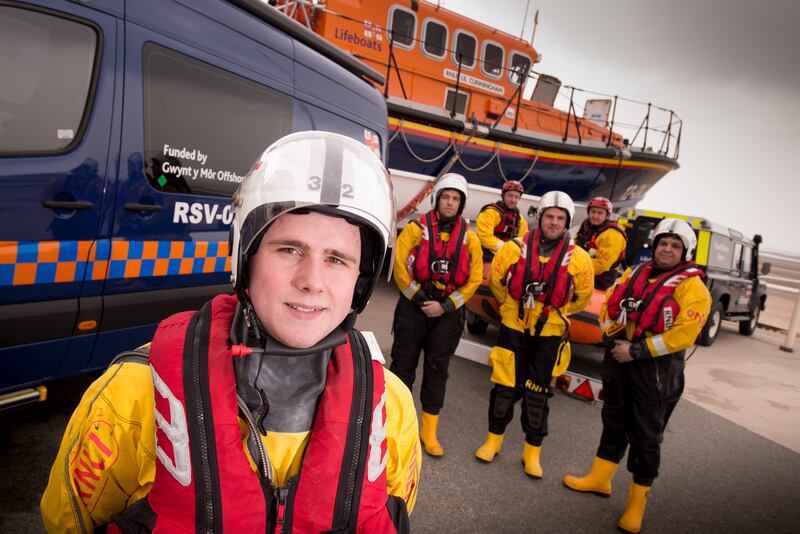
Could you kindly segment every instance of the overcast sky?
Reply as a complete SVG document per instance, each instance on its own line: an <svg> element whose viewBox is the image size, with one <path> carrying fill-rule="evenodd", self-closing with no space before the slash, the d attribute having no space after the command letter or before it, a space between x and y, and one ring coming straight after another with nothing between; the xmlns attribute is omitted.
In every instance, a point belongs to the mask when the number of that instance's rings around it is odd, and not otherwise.
<svg viewBox="0 0 800 534"><path fill-rule="evenodd" d="M543 58L534 70L557 76L564 84L645 101L674 110L684 120L679 169L661 180L638 206L698 215L737 229L749 236L760 232L764 238L764 248L800 254L800 44L800 0L597 0L532 0L524 36L531 37L533 13L539 8L539 23L533 43ZM442 0L444 7L519 36L527 0Z"/></svg>

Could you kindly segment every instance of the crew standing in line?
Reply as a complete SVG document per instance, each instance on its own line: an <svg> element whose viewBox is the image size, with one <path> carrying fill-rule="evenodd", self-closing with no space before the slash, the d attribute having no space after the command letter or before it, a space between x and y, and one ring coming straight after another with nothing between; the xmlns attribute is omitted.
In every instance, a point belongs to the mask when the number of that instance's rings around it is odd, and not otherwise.
<svg viewBox="0 0 800 534"><path fill-rule="evenodd" d="M482 208L475 221L477 234L484 252L484 261L490 262L496 252L500 250L505 242L515 237L523 237L528 231L527 222L520 212L518 205L524 190L522 184L518 181L509 180L503 184L501 192L501 200L487 205Z"/></svg>
<svg viewBox="0 0 800 534"><path fill-rule="evenodd" d="M635 533L640 531L649 491L658 474L660 463L660 449L667 423L681 396L684 386L685 350L693 345L707 318L711 304L711 297L703 281L704 273L691 260L697 240L689 224L679 219L664 219L655 228L653 240L653 259L625 272L615 287L609 291L600 315L601 326L607 345L603 366L604 403L602 410L603 431L591 471L585 477L565 476L562 482L572 490L608 496L611 492L611 480L629 445L627 467L633 476L624 513L617 524L624 531Z"/></svg>
<svg viewBox="0 0 800 534"><path fill-rule="evenodd" d="M380 274L387 246L392 246L395 211L388 174L371 150L353 139L327 132L299 132L273 143L254 165L233 197L232 276L235 296L219 295L196 312L182 312L161 322L149 349L121 355L85 394L68 425L41 502L42 517L48 532L91 532L104 526L106 532L275 532L287 528L297 532L407 532L408 514L414 504L420 464L416 414L409 390L384 367L373 336L352 329L357 314L363 310Z"/></svg>
<svg viewBox="0 0 800 534"><path fill-rule="evenodd" d="M449 362L460 340L464 322L462 307L473 295L481 283L483 270L481 247L477 236L470 230L468 221L461 216L467 197L467 183L464 177L454 172L442 177L434 188L432 198L434 209L406 225L397 240L394 268L394 280L401 293L396 306L393 325L394 339L391 352L392 360L390 369L411 389L415 379L420 352L424 352L423 374L420 395L422 407L420 439L427 454L436 457L442 456L444 451L437 437L438 418L445 399Z"/></svg>
<svg viewBox="0 0 800 534"><path fill-rule="evenodd" d="M502 247L493 260L490 287L501 306L500 311L502 321L497 341L490 354L494 387L491 391L488 416L489 432L486 441L475 453L477 459L489 463L501 449L505 427L512 421L515 402L522 399L522 427L525 434L525 443L522 456L525 474L540 479L543 473L540 461L541 444L547 432L549 386L553 376L563 373L569 363L568 322L565 316L582 310L588 303L593 290L593 273L590 258L584 250L576 246L569 235L568 228L574 214L574 204L567 194L559 191L551 191L542 196L538 207L536 228L521 239L513 239Z"/></svg>
<svg viewBox="0 0 800 534"><path fill-rule="evenodd" d="M592 260L595 277L595 288L603 290L610 288L621 274L625 256L627 240L626 234L617 222L609 220L613 207L611 201L604 197L594 197L589 202L587 208L587 218L580 227L575 238L576 244L588 252Z"/></svg>

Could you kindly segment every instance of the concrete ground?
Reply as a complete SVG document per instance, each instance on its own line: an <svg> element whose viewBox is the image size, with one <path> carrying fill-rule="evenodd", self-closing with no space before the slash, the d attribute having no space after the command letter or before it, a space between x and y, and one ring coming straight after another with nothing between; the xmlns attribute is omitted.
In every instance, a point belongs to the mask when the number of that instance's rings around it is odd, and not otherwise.
<svg viewBox="0 0 800 534"><path fill-rule="evenodd" d="M650 496L643 532L658 533L710 531L794 533L800 531L800 436L797 413L800 405L800 345L792 355L778 350L782 335L760 330L751 338L741 337L727 324L714 347L697 349L687 366L687 389L672 418L665 437L661 473ZM413 532L518 532L549 531L585 533L616 533L616 521L623 510L630 477L622 463L614 482L614 493L609 499L574 493L562 487L561 476L584 472L590 465L601 432L600 405L581 401L557 393L551 400L550 434L544 443L542 457L545 478L535 481L524 475L519 461L524 439L517 417L507 430L503 450L491 465L478 463L472 455L486 435L490 368L456 357L451 362L446 404L441 416L439 435L446 452L441 460L424 456L417 506L412 516ZM92 377L80 377L50 385L48 402L31 408L0 415L0 533L41 532L38 503L67 420ZM390 329L397 292L387 284L380 284L358 327L375 332L388 360L391 341ZM599 353L593 348L575 348L574 364L586 374L598 365ZM491 332L484 340L491 344Z"/></svg>

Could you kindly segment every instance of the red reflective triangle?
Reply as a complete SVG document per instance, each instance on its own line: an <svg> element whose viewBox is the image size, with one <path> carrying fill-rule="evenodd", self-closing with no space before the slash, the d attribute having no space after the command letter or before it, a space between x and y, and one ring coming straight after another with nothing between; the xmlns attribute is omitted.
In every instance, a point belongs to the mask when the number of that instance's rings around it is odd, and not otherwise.
<svg viewBox="0 0 800 534"><path fill-rule="evenodd" d="M589 379L585 379L579 386L575 388L572 393L577 396L585 398L589 400L594 400L594 396Z"/></svg>

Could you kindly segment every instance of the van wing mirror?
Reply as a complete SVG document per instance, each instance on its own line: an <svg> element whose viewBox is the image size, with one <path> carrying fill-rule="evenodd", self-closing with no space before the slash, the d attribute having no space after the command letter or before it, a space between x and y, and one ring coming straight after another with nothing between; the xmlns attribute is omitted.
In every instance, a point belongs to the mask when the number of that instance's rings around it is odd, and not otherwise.
<svg viewBox="0 0 800 534"><path fill-rule="evenodd" d="M770 273L771 269L771 263L767 262L762 264L761 269L761 274L763 275L767 275Z"/></svg>

